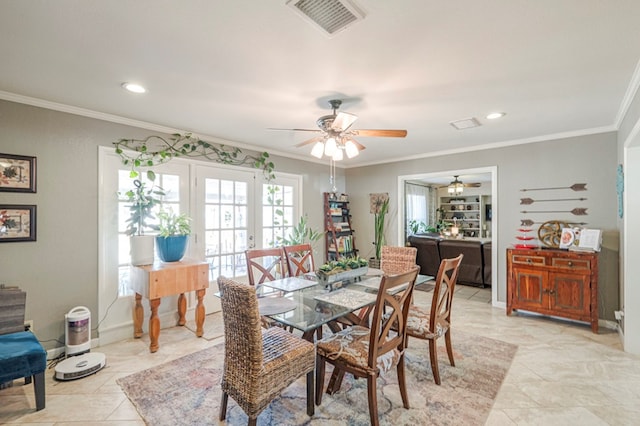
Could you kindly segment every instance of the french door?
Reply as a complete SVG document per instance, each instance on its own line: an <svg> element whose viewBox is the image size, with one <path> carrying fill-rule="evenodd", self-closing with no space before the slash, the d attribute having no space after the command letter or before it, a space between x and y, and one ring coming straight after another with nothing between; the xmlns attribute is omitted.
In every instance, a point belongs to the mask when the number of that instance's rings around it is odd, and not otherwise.
<svg viewBox="0 0 640 426"><path fill-rule="evenodd" d="M217 277L222 276L229 278L242 278L247 276L245 250L254 246L256 217L256 173L252 171L214 169L206 166L196 166L195 222L197 227L194 251L209 264L210 276L210 288L205 299L205 308L208 313L219 310L219 301L214 294L217 290Z"/></svg>

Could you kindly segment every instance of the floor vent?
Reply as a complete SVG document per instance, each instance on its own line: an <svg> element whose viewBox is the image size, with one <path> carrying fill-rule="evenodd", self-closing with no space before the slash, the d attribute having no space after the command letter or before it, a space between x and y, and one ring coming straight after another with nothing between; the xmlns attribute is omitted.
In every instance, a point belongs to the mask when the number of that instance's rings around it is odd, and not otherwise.
<svg viewBox="0 0 640 426"><path fill-rule="evenodd" d="M364 13L352 2L348 0L289 0L286 4L290 7L305 20L320 28L325 35L332 36L345 29L364 18Z"/></svg>
<svg viewBox="0 0 640 426"><path fill-rule="evenodd" d="M449 123L449 124L458 130L462 130L475 127L481 126L481 124L477 119L472 117L473 118L469 118L453 121Z"/></svg>

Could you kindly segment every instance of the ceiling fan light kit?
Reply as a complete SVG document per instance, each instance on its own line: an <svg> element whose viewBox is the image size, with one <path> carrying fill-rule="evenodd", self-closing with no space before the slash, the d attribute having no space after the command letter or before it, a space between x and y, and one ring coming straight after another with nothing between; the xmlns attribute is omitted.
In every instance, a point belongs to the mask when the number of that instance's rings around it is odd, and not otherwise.
<svg viewBox="0 0 640 426"><path fill-rule="evenodd" d="M457 195L462 193L464 189L464 184L458 179L459 175L455 175L454 177L454 181L453 181L448 185L447 189L447 193Z"/></svg>

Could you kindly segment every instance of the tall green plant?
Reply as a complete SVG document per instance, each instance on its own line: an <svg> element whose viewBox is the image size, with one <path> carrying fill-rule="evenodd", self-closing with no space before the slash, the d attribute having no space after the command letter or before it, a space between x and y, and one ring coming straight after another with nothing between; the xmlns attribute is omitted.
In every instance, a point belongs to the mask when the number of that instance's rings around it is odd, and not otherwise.
<svg viewBox="0 0 640 426"><path fill-rule="evenodd" d="M287 237L278 237L278 245L285 245L289 246L293 245L297 245L309 242L310 243L319 240L322 236L324 232L317 231L310 228L307 223L308 218L305 216L301 216L297 225L293 227L291 231Z"/></svg>
<svg viewBox="0 0 640 426"><path fill-rule="evenodd" d="M379 260L381 257L381 247L385 244L384 229L385 221L385 217L388 211L389 203L389 199L387 198L380 204L380 208L374 216L374 236L375 254L375 258Z"/></svg>

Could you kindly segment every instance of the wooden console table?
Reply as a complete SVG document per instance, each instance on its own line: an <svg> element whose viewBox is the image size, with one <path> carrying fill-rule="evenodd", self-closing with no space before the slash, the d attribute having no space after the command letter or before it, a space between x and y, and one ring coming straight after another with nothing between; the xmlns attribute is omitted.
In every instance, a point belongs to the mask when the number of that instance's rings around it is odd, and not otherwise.
<svg viewBox="0 0 640 426"><path fill-rule="evenodd" d="M186 322L185 316L186 310L186 303L185 292L195 291L198 299L195 313L196 331L196 336L201 337L203 333L203 327L205 315L203 300L209 284L209 266L206 262L185 259L181 261L167 263L157 262L151 265L136 266L130 265L130 287L135 293L134 322L134 337L139 338L143 335L142 326L144 314L141 300L143 296L149 300L151 312L149 322L150 352L155 352L159 349L158 339L160 331L160 321L158 315L158 308L162 297L179 294L178 303L179 325L183 326Z"/></svg>
<svg viewBox="0 0 640 426"><path fill-rule="evenodd" d="M507 249L507 316L515 310L524 310L552 316L562 317L590 323L593 334L598 332L598 254L594 253L547 249Z"/></svg>

